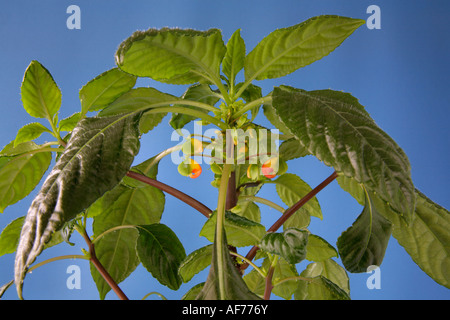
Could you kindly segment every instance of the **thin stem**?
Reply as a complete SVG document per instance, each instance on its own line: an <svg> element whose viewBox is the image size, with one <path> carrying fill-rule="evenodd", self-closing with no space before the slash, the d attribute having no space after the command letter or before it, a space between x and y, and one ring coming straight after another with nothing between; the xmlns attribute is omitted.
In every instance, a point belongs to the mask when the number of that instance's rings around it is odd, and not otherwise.
<svg viewBox="0 0 450 320"><path fill-rule="evenodd" d="M132 225L118 225L120 226L113 227L109 229L106 230L92 240L91 239L92 244L94 244L103 237L108 234L115 231L123 229L135 229L140 226Z"/></svg>
<svg viewBox="0 0 450 320"><path fill-rule="evenodd" d="M299 276L293 276L295 277L291 277L285 278L277 282L273 283L273 285L274 287L288 281L302 281L313 282L313 280L314 279L305 277Z"/></svg>
<svg viewBox="0 0 450 320"><path fill-rule="evenodd" d="M63 255L61 256L60 256L48 259L37 264L29 268L28 273L30 273L36 269L46 264L56 261L67 259L80 259L89 260L86 256L82 255Z"/></svg>
<svg viewBox="0 0 450 320"><path fill-rule="evenodd" d="M274 272L277 259L275 259L274 263L272 263L268 271L267 275L265 279L265 288L263 298L265 300L270 300L270 296L273 288L272 280Z"/></svg>
<svg viewBox="0 0 450 320"><path fill-rule="evenodd" d="M246 112L259 105L268 103L272 101L272 97L270 96L267 96L260 98L250 102L245 105L239 110L235 113L233 115L234 118L236 118L240 116Z"/></svg>
<svg viewBox="0 0 450 320"><path fill-rule="evenodd" d="M266 232L274 232L278 230L289 217L290 217L299 209L311 199L319 192L339 176L338 175L335 170L330 176L317 186L300 200L288 209L285 212ZM249 260L251 260L255 257L256 253L259 249L257 246L253 246L245 257ZM248 266L248 264L241 265L241 270L245 270Z"/></svg>
<svg viewBox="0 0 450 320"><path fill-rule="evenodd" d="M128 298L120 288L115 281L101 263L96 256L94 246L85 229L75 228L83 237L88 245L90 258L89 259L104 279L121 300L128 300Z"/></svg>
<svg viewBox="0 0 450 320"><path fill-rule="evenodd" d="M197 210L201 213L208 218L213 211L202 203L197 200L178 190L159 181L150 178L141 174L131 171L130 170L127 174L128 177L132 178L147 184L155 187L163 191L168 193L189 205Z"/></svg>
<svg viewBox="0 0 450 320"><path fill-rule="evenodd" d="M216 255L218 259L217 269L218 269L219 290L219 294L220 300L225 299L225 289L224 285L225 281L225 273L223 269L224 263L223 258L224 256L222 250L222 243L224 240L224 225L225 213L226 199L229 179L232 168L232 164L224 164L223 169L221 180L219 188L219 192L217 210L216 234L215 238L216 244Z"/></svg>
<svg viewBox="0 0 450 320"><path fill-rule="evenodd" d="M264 204L282 213L284 213L286 210L284 208L277 204L267 199L255 196L243 196L242 199L250 201L258 202L259 203Z"/></svg>
<svg viewBox="0 0 450 320"><path fill-rule="evenodd" d="M151 292L147 294L141 299L144 300L151 295L153 295L154 294L159 296L159 298L160 296L162 300L167 300L167 298L165 296L158 292Z"/></svg>
<svg viewBox="0 0 450 320"><path fill-rule="evenodd" d="M160 107L151 109L148 111L146 111L146 114L163 113L167 112L178 113L182 113L184 114L193 116L214 124L220 128L224 130L227 129L227 125L221 121L201 111L193 109L182 107L176 107L172 106L172 107L168 106L170 107Z"/></svg>
<svg viewBox="0 0 450 320"><path fill-rule="evenodd" d="M230 255L234 256L244 261L250 265L264 278L266 277L266 274L257 266L251 261L249 260L245 257L241 255L236 252L230 251Z"/></svg>

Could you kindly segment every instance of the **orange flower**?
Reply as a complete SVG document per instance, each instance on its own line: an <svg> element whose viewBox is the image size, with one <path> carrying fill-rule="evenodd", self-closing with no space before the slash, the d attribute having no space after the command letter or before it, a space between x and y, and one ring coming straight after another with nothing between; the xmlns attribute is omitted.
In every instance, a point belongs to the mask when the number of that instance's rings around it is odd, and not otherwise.
<svg viewBox="0 0 450 320"><path fill-rule="evenodd" d="M181 175L186 176L192 178L196 178L200 175L202 171L201 167L195 160L191 159L190 159L189 163L185 163L185 161L182 162L178 167L178 171Z"/></svg>
<svg viewBox="0 0 450 320"><path fill-rule="evenodd" d="M277 175L278 167L278 158L271 158L262 165L262 174L268 178L270 179L275 177Z"/></svg>
<svg viewBox="0 0 450 320"><path fill-rule="evenodd" d="M191 171L189 177L194 179L198 177L201 173L202 171L201 167L195 160L191 159L191 165L190 163Z"/></svg>

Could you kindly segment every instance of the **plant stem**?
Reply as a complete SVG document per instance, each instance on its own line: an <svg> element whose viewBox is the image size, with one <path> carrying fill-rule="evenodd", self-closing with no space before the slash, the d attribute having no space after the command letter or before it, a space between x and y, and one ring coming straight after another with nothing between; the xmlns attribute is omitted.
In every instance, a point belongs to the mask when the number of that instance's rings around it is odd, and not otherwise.
<svg viewBox="0 0 450 320"><path fill-rule="evenodd" d="M101 263L96 256L95 251L94 245L88 235L86 230L80 228L76 228L78 232L82 235L88 245L90 258L89 259L93 264L104 279L121 300L128 300L128 298L120 288L104 267Z"/></svg>
<svg viewBox="0 0 450 320"><path fill-rule="evenodd" d="M60 256L48 259L30 267L28 271L26 272L31 273L36 269L46 264L56 261L67 259L83 259L87 260L87 257L83 255L62 255L64 256Z"/></svg>
<svg viewBox="0 0 450 320"><path fill-rule="evenodd" d="M265 288L263 298L265 300L270 300L270 296L273 288L272 280L275 268L275 266L277 260L275 260L275 264L273 262L269 269L265 280Z"/></svg>
<svg viewBox="0 0 450 320"><path fill-rule="evenodd" d="M244 196L241 198L250 201L252 201L267 205L268 206L282 213L284 213L286 210L284 208L277 204L267 199L261 197L253 196Z"/></svg>
<svg viewBox="0 0 450 320"><path fill-rule="evenodd" d="M272 97L270 96L267 96L260 98L250 102L243 106L240 110L233 114L234 118L236 118L240 116L246 112L259 105L267 103L272 101Z"/></svg>
<svg viewBox="0 0 450 320"><path fill-rule="evenodd" d="M332 174L295 204L286 210L284 214L266 231L269 232L274 232L278 230L283 224L287 219L311 199L319 192L339 176L338 175L335 170ZM256 253L259 249L257 246L253 246L245 257L249 260L251 260L255 257ZM248 264L241 265L241 271L245 270L248 266Z"/></svg>
<svg viewBox="0 0 450 320"><path fill-rule="evenodd" d="M222 244L224 240L224 228L225 210L227 193L228 187L228 183L230 176L232 168L232 164L224 164L223 169L221 180L219 188L219 192L217 210L216 235L215 234L216 250L216 255L218 260L217 267L218 271L219 289L219 294L220 300L225 300L225 289L224 285L225 281L225 273L223 269L224 263L223 259Z"/></svg>
<svg viewBox="0 0 450 320"><path fill-rule="evenodd" d="M163 191L168 193L189 205L197 210L201 213L208 218L213 211L202 203L197 200L178 190L159 181L150 178L144 175L131 171L130 170L127 174L128 177L132 178L147 184L155 187Z"/></svg>

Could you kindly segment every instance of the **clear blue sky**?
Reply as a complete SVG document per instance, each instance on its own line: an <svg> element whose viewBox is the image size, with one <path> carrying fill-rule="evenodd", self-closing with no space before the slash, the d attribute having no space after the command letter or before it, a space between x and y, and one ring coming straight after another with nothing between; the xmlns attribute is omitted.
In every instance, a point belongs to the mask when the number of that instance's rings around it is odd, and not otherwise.
<svg viewBox="0 0 450 320"><path fill-rule="evenodd" d="M282 79L266 81L262 88L267 94L274 85L287 84L308 90L329 88L349 92L359 99L381 128L394 138L410 158L415 186L443 207L450 208L448 182L450 178L448 167L450 162L448 121L450 113L449 67L450 45L448 17L450 2L442 0L398 1L327 0L317 1L286 0L218 1L205 0L153 1L61 1L19 1L2 1L0 8L0 59L2 63L0 77L0 146L13 140L18 129L32 120L21 106L20 87L24 72L31 60L38 60L50 71L62 92L61 119L80 110L78 90L93 77L114 67L114 54L119 44L134 31L168 26L204 30L211 28L221 28L225 43L236 29L241 28L248 52L267 34L277 28L291 26L316 15L333 14L365 19L369 16L365 11L372 3L381 7L381 30L370 30L363 25L331 55ZM381 290L369 290L366 286L367 274L350 274L351 294L352 299L450 299L450 291L438 285L420 270L392 237L381 270ZM55 262L36 270L25 280L24 297L31 299L98 299L98 294L85 260ZM323 222L314 218L309 229L334 245L338 236L349 227L361 211L361 207L334 182L318 196L324 216ZM168 195L162 222L172 228L183 241L187 254L206 244L206 240L198 236L205 217ZM159 179L182 190L211 207L215 207L216 190L209 187L212 175L206 171L196 180L181 177L172 163L165 161L160 165ZM157 291L172 299L178 299L194 284L205 280L206 270L174 292L159 284L140 266L121 286L131 299L140 299L148 292ZM135 162L140 162L174 144L170 139L171 131L166 117L160 126L142 140L141 152ZM290 171L302 176L313 188L333 171L310 157L290 162ZM0 218L0 229L14 219L25 214L36 192L15 205L7 208ZM63 245L45 251L37 261L64 254L80 254L85 245L80 237L74 236L75 247ZM67 268L71 263L81 267L82 287L79 291L66 288ZM70 30L66 28L67 6L77 4L81 10L81 30ZM14 255L0 256L0 286L12 279ZM141 85L150 85L180 96L185 88L180 86L164 86L151 81L141 81ZM276 213L261 206L264 221L269 226L274 221ZM5 299L17 299L16 293L13 287L5 294ZM266 188L261 195L274 198L274 189ZM117 299L111 291L106 299Z"/></svg>

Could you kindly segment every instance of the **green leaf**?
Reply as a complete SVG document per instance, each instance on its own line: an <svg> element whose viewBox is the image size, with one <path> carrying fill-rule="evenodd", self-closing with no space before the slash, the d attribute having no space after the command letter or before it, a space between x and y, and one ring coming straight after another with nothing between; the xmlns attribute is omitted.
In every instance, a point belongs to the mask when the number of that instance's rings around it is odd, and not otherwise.
<svg viewBox="0 0 450 320"><path fill-rule="evenodd" d="M343 232L337 241L337 246L343 263L346 269L351 272L367 272L367 268L372 265L380 266L382 262L391 234L392 224L381 215L376 209L369 195L366 192L366 204L362 212L350 228Z"/></svg>
<svg viewBox="0 0 450 320"><path fill-rule="evenodd" d="M310 261L314 261L318 262L323 261L329 259L333 257L338 257L338 253L336 249L325 240L318 236L313 234L309 234L308 239L306 259Z"/></svg>
<svg viewBox="0 0 450 320"><path fill-rule="evenodd" d="M124 176L122 182L105 194L88 208L87 215L94 218L93 227L95 237L113 228L124 226L132 226L159 223L165 204L165 197L163 192L156 188ZM97 242L95 246L96 255L105 268L118 283L126 279L140 263L136 251L137 231L133 228L125 228L108 233ZM157 167L152 158L136 166L131 169L154 179L157 173ZM91 264L91 272L97 286L101 299L105 298L106 294L110 291L110 287L96 269Z"/></svg>
<svg viewBox="0 0 450 320"><path fill-rule="evenodd" d="M68 117L64 119L60 120L59 125L59 131L64 131L71 132L75 128L81 117L81 112L77 112Z"/></svg>
<svg viewBox="0 0 450 320"><path fill-rule="evenodd" d="M84 116L89 111L97 111L103 109L123 94L133 88L136 82L136 76L123 72L116 67L101 74L87 83L86 85L81 88L79 95L81 103L81 112Z"/></svg>
<svg viewBox="0 0 450 320"><path fill-rule="evenodd" d="M375 197L374 201L377 209L385 215L385 217L393 223L393 228L392 233L400 245L404 247L407 252L418 266L433 279L438 283L450 289L450 236L448 230L450 230L450 212L432 201L418 190L416 188L417 202L415 212L415 217L411 224L407 225L385 202Z"/></svg>
<svg viewBox="0 0 450 320"><path fill-rule="evenodd" d="M220 30L215 29L201 31L163 28L159 30L155 29L150 29L146 31L137 31L121 44L116 54L116 64L124 71L142 77L149 77L162 82L174 84L190 84L204 80L219 79L220 64L225 54L226 50Z"/></svg>
<svg viewBox="0 0 450 320"><path fill-rule="evenodd" d="M370 193L371 199L377 211L380 213L393 224L392 231L393 238L396 238L399 244L404 247L415 263L426 273L439 284L450 288L450 252L448 246L450 242L450 237L448 233L450 226L450 214L448 210L435 203L418 190L415 189L417 199L416 204L414 219L409 225L384 201L376 193ZM353 179L345 177L339 177L338 181L341 187L359 201L364 197L364 189Z"/></svg>
<svg viewBox="0 0 450 320"><path fill-rule="evenodd" d="M319 262L310 263L307 267L301 274L302 277L309 278L313 278L318 276L322 276L326 278L332 282L345 292L346 294L350 295L350 287L348 274L344 268L340 266L337 262L330 258Z"/></svg>
<svg viewBox="0 0 450 320"><path fill-rule="evenodd" d="M183 261L180 266L178 272L184 282L188 282L198 273L207 267L211 264L213 246L212 244L198 249L189 254Z"/></svg>
<svg viewBox="0 0 450 320"><path fill-rule="evenodd" d="M201 102L213 106L219 101L219 98L215 92L210 89L209 85L203 84L194 84L187 89L183 95L181 99ZM170 122L169 122L172 127L177 130L182 128L191 121L197 119L194 117L189 115L177 113L173 113ZM191 106L187 106L187 107L207 113L207 110L202 109Z"/></svg>
<svg viewBox="0 0 450 320"><path fill-rule="evenodd" d="M291 160L309 155L309 153L301 144L297 139L293 138L287 140L282 142L279 148L279 155L282 160L286 161Z"/></svg>
<svg viewBox="0 0 450 320"><path fill-rule="evenodd" d="M41 118L45 118L52 122L61 105L61 93L54 80L48 70L37 61L33 60L28 67L25 73L21 88L21 93L23 105L25 109L32 117Z"/></svg>
<svg viewBox="0 0 450 320"><path fill-rule="evenodd" d="M222 69L225 76L229 79L231 83L234 83L235 78L239 71L244 67L245 55L245 44L240 34L240 29L237 29L230 38L226 46L227 50L224 58L222 64Z"/></svg>
<svg viewBox="0 0 450 320"><path fill-rule="evenodd" d="M15 281L19 296L21 297L23 282L27 269L43 249L45 244L50 238L52 234L103 195L106 191L110 190L119 182L129 169L133 160L139 149L139 134L138 127L139 115L133 116L94 118L87 118L82 120L72 134L64 152L61 156L45 181L40 191L30 206L22 231L15 262Z"/></svg>
<svg viewBox="0 0 450 320"><path fill-rule="evenodd" d="M37 138L43 133L46 132L52 133L53 132L40 123L35 122L26 125L20 129L19 130L14 141L14 146L16 146L20 144L21 143L28 142Z"/></svg>
<svg viewBox="0 0 450 320"><path fill-rule="evenodd" d="M202 282L194 286L185 293L181 299L182 300L195 300L203 288L205 283L206 282Z"/></svg>
<svg viewBox="0 0 450 320"><path fill-rule="evenodd" d="M163 224L154 224L150 225L144 225L138 226L139 236L136 247L139 259L143 265L161 284L165 285L174 290L176 290L180 287L182 280L178 273L178 269L182 261L185 259L186 255L184 248L175 234L170 228Z"/></svg>
<svg viewBox="0 0 450 320"><path fill-rule="evenodd" d="M317 276L310 282L300 282L299 289L295 292L294 296L296 300L350 300L350 296L344 291L340 288L334 283L325 277L321 276Z"/></svg>
<svg viewBox="0 0 450 320"><path fill-rule="evenodd" d="M336 48L351 34L360 26L366 22L364 20L335 16L318 16L291 27L275 30L262 40L247 56L245 62L245 77L247 81L255 79L260 80L271 78L275 78L284 76L315 61L320 59L330 53Z"/></svg>
<svg viewBox="0 0 450 320"><path fill-rule="evenodd" d="M312 190L310 186L299 177L297 175L289 173L285 173L273 181L276 185L276 190L281 199L286 205L290 207L296 203L300 200ZM318 201L316 197L315 197L310 200L291 217L286 221L294 220L296 215L300 215L301 213L305 213L310 216L313 216L318 218L323 219L321 209Z"/></svg>
<svg viewBox="0 0 450 320"><path fill-rule="evenodd" d="M221 260L217 255L217 245L214 241L211 266L207 280L198 296L197 295L196 300L260 300L259 297L249 290L236 267L231 259L228 248L225 232L224 231L223 240L220 244L222 255ZM223 280L224 296L221 295L220 291L218 274L222 272L225 276ZM218 260L225 262L219 265ZM219 268L222 270L219 272Z"/></svg>
<svg viewBox="0 0 450 320"><path fill-rule="evenodd" d="M16 251L16 248L19 241L20 234L25 217L19 217L8 224L3 230L0 235L0 256L12 253Z"/></svg>
<svg viewBox="0 0 450 320"><path fill-rule="evenodd" d="M266 232L265 227L260 224L238 215L227 211L225 215L225 220L224 224L228 241L229 244L238 247L254 245L258 244ZM200 232L200 236L206 237L209 241L214 242L216 222L217 218L215 212L214 212L204 225Z"/></svg>
<svg viewBox="0 0 450 320"><path fill-rule="evenodd" d="M303 90L286 87L274 88L273 95L273 106L279 118L289 129L308 151L329 166L349 177L353 177L357 181L364 184L367 189L376 193L393 207L408 222L412 220L415 204L414 186L411 179L409 162L405 154L393 140L377 126L360 104L350 94L328 90L312 91L308 92Z"/></svg>
<svg viewBox="0 0 450 320"><path fill-rule="evenodd" d="M287 261L292 264L296 264L305 259L306 257L306 248L308 241L308 232L304 230L300 230L295 228L290 228L283 231L283 233L267 233L263 238L259 246L262 250L278 255L282 257Z"/></svg>
<svg viewBox="0 0 450 320"><path fill-rule="evenodd" d="M101 117L133 112L143 111L150 108L165 106L169 105L165 102L175 101L180 98L161 92L156 89L149 87L147 88L141 87L139 88L133 89L122 95L106 108L102 110L99 114Z"/></svg>
<svg viewBox="0 0 450 320"><path fill-rule="evenodd" d="M95 237L108 230L115 227L121 226L159 223L164 208L165 200L164 194L158 189L152 186L133 188L126 186L121 183L112 190L108 192L91 206L88 211L89 217L94 217L93 228ZM112 233L107 234L99 240L95 247L96 254L99 260L113 278L118 283L126 279L134 270L138 266L139 262L136 252L136 242L138 234L135 229L120 229ZM96 283L101 299L103 299L111 288L93 266L91 266L91 272Z"/></svg>
<svg viewBox="0 0 450 320"><path fill-rule="evenodd" d="M271 293L288 300L291 299L293 294L297 288L297 282L295 279L291 280L285 280L285 279L297 277L298 273L294 266L290 264L284 259L279 259L275 266L272 278L272 282L274 286ZM243 277L243 278L249 288L255 293L260 296L263 296L265 288L266 279L262 277L260 273L255 270L253 270ZM267 273L271 265L270 259L265 258L260 268L265 273Z"/></svg>
<svg viewBox="0 0 450 320"><path fill-rule="evenodd" d="M26 197L38 184L50 165L52 157L50 152L35 152L37 153L19 155L8 159L8 162L4 163L0 169L0 212L4 212L5 208L13 204ZM27 142L19 145L19 148L38 148L38 146L32 142Z"/></svg>

